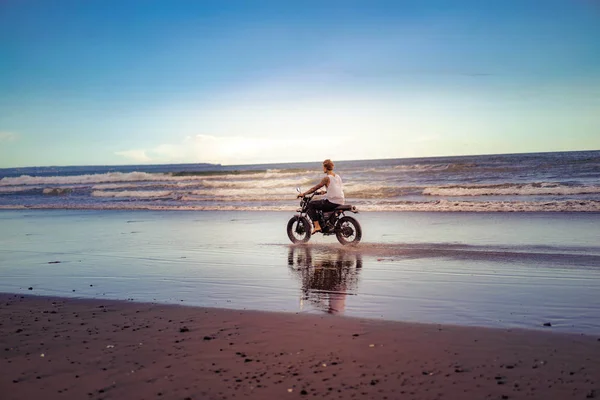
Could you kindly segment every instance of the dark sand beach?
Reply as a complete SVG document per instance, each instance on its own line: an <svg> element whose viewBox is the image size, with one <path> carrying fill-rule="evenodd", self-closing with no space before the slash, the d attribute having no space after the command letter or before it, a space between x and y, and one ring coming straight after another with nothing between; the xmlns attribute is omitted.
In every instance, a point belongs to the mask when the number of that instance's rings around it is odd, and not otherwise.
<svg viewBox="0 0 600 400"><path fill-rule="evenodd" d="M522 330L480 328L433 324L416 324L332 316L215 309L88 299L70 299L2 294L0 298L0 335L2 346L0 389L3 399L226 399L241 398L264 399L324 398L341 399L576 399L597 398L600 394L600 338L588 335L552 333Z"/></svg>

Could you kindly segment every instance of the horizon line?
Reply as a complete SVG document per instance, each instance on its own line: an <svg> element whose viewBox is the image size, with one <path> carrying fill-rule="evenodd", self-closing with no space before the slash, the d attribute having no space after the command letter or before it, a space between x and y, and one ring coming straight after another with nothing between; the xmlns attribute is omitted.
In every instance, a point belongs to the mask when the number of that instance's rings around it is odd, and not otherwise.
<svg viewBox="0 0 600 400"><path fill-rule="evenodd" d="M312 161L267 162L260 163L225 164L217 163L198 162L176 163L122 164L81 164L59 165L38 165L15 167L0 167L0 170L38 168L57 168L80 167L123 167L142 166L146 167L157 166L180 165L184 166L201 165L217 167L230 167L260 165L295 164L304 164L321 163L323 160L314 160ZM521 152L499 153L464 154L460 155L446 155L426 156L404 157L371 158L357 159L351 159L335 160L336 163L342 162L369 161L400 160L423 159L472 157L491 156L503 156L531 154L566 153L589 152L598 152L600 149L588 150L572 150L550 151Z"/></svg>

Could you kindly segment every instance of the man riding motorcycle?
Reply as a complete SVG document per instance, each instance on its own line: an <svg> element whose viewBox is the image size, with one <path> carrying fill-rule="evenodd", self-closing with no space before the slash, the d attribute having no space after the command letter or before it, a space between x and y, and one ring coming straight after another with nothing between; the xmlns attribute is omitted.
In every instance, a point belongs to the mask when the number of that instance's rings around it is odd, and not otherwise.
<svg viewBox="0 0 600 400"><path fill-rule="evenodd" d="M313 222L314 228L312 235L322 230L317 215L317 209L326 212L331 211L344 204L345 201L343 189L343 183L341 177L333 171L334 167L334 163L330 159L326 159L323 163L323 171L326 175L319 183L307 191L298 195L299 198L315 192L324 186L326 187L326 195L325 199L319 200L311 200L308 206L308 214Z"/></svg>

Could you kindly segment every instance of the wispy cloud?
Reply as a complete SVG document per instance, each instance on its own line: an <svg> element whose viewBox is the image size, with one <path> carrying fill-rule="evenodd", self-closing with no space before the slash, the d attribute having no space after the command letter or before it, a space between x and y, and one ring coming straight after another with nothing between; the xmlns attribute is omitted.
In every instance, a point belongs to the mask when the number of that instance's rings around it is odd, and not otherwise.
<svg viewBox="0 0 600 400"><path fill-rule="evenodd" d="M0 142L12 142L18 140L19 135L15 133L9 132L4 132L0 131Z"/></svg>
<svg viewBox="0 0 600 400"><path fill-rule="evenodd" d="M114 153L117 155L124 157L129 160L138 163L147 163L152 161L152 159L146 155L146 150L141 149L143 150L133 150L121 151Z"/></svg>

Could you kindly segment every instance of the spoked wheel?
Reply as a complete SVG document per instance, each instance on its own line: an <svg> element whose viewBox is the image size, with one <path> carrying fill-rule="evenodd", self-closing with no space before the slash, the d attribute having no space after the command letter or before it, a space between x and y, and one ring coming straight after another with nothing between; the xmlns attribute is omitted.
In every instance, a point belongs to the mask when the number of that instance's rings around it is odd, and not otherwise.
<svg viewBox="0 0 600 400"><path fill-rule="evenodd" d="M336 236L339 242L343 245L355 245L359 243L362 237L362 230L359 222L355 219L349 216L345 216L340 218L336 226Z"/></svg>
<svg viewBox="0 0 600 400"><path fill-rule="evenodd" d="M311 236L311 225L309 221L306 217L300 216L293 216L289 221L287 225L287 232L288 236L293 243L304 243L308 242Z"/></svg>

